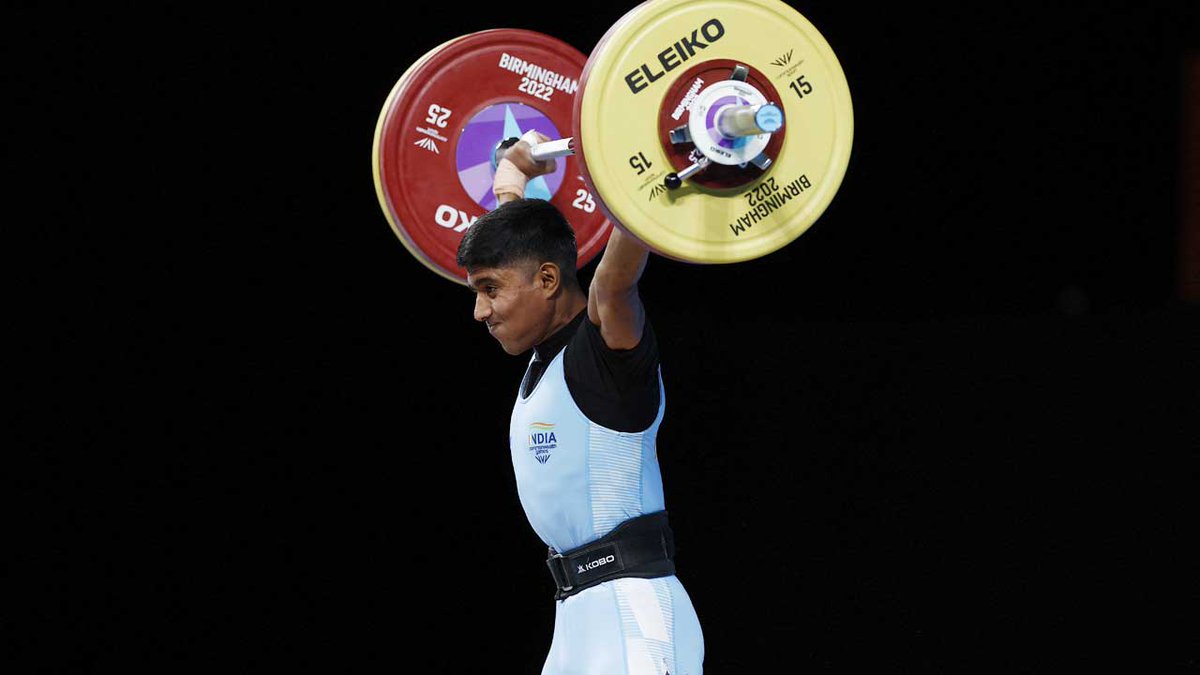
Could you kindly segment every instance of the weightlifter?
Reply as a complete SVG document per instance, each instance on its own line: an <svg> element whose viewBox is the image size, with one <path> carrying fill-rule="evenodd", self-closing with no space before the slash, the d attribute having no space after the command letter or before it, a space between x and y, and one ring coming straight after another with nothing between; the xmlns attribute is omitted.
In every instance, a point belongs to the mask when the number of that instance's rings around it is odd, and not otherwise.
<svg viewBox="0 0 1200 675"><path fill-rule="evenodd" d="M524 198L526 180L554 171L554 160L534 161L529 144L550 140L533 131L506 149L492 182L498 205L470 226L456 253L475 297L474 315L510 356L533 352L512 410L509 441L520 501L532 528L548 547L548 565L557 588L553 636L542 674L587 673L610 675L701 675L704 652L702 629L690 598L674 571L674 547L656 449L656 435L664 415L665 399L656 338L637 289L650 252L639 240L614 227L586 294L576 278L577 248L574 232L561 213L547 201Z"/></svg>

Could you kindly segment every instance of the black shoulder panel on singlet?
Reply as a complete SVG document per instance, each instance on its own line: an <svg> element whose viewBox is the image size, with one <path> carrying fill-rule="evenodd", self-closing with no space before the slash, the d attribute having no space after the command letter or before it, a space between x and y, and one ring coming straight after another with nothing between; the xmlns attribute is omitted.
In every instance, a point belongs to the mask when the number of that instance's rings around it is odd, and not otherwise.
<svg viewBox="0 0 1200 675"><path fill-rule="evenodd" d="M599 327L588 320L585 309L583 319L567 345L564 357L564 372L569 391L580 409L589 419L605 427L621 432L640 432L650 426L657 417L659 405L659 350L655 334L647 318L642 337L637 347L627 350L613 350L605 344Z"/></svg>

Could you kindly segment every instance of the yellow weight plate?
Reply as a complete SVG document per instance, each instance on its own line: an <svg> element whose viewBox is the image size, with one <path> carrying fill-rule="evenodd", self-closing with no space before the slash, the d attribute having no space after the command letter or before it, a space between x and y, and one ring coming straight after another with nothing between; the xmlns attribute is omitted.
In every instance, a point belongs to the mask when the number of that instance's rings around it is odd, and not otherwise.
<svg viewBox="0 0 1200 675"><path fill-rule="evenodd" d="M829 44L811 23L792 7L776 0L649 0L627 13L608 31L592 53L584 71L573 124L577 150L583 157L585 178L610 218L662 255L696 263L731 263L764 256L786 245L806 231L829 206L847 170L853 137L853 112L849 88L841 65ZM670 143L659 128L660 108L677 78L705 61L727 59L749 66L768 78L781 100L774 102L784 110L785 133L773 163L764 171L747 164L751 181L740 187L722 189L687 180L675 191L664 188L664 178L673 171L666 149Z"/></svg>

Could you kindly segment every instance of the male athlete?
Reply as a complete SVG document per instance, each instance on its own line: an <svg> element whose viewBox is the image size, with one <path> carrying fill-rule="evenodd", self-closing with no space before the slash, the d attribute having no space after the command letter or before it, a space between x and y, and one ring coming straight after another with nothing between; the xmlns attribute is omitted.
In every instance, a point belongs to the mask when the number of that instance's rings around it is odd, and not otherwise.
<svg viewBox="0 0 1200 675"><path fill-rule="evenodd" d="M704 650L701 626L688 594L675 575L673 541L667 518L655 439L665 408L656 337L646 318L637 285L647 262L649 250L637 239L614 227L586 295L576 279L577 246L573 230L558 210L547 201L523 198L526 180L555 170L554 160L536 162L529 153L530 143L549 140L533 131L505 151L492 185L499 205L474 223L461 242L456 258L476 296L474 315L512 356L534 351L517 396L510 422L509 441L520 501L533 529L548 546L548 565L557 587L553 639L541 674L666 675L701 675Z"/></svg>

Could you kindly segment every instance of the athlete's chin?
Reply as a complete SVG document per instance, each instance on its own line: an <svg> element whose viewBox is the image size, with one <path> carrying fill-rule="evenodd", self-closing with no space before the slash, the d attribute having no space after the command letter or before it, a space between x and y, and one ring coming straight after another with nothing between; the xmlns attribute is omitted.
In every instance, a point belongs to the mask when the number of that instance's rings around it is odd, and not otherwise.
<svg viewBox="0 0 1200 675"><path fill-rule="evenodd" d="M506 354L515 356L522 354L525 350L515 346L502 342L501 341L501 346L503 350Z"/></svg>
<svg viewBox="0 0 1200 675"><path fill-rule="evenodd" d="M520 355L529 349L529 348L514 342L504 340L498 337L496 338L504 352L509 355Z"/></svg>
<svg viewBox="0 0 1200 675"><path fill-rule="evenodd" d="M493 336L496 340L502 349L506 354L513 355L514 353L513 349L508 342L493 333Z"/></svg>

